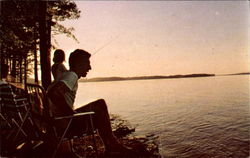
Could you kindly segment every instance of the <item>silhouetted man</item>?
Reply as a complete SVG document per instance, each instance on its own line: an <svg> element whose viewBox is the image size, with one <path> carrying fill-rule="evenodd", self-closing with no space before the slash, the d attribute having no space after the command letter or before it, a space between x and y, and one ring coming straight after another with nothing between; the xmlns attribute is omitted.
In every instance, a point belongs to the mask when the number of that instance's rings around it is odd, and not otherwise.
<svg viewBox="0 0 250 158"><path fill-rule="evenodd" d="M95 113L93 119L94 125L98 130L99 135L102 139L105 146L106 152L129 152L131 151L119 143L113 134L109 117L107 106L104 100L102 99L92 102L80 108L73 110L73 106L78 86L78 80L82 77L86 77L87 73L91 68L89 59L91 55L87 52L80 49L78 49L70 54L69 61L70 70L63 73L61 80L52 83L48 89L48 95L53 104L53 110L54 115L59 116L63 116L75 113L90 111L94 111ZM73 121L70 130L71 131L79 132L79 128L84 128L83 122L89 118L83 118L85 119L79 118Z"/></svg>

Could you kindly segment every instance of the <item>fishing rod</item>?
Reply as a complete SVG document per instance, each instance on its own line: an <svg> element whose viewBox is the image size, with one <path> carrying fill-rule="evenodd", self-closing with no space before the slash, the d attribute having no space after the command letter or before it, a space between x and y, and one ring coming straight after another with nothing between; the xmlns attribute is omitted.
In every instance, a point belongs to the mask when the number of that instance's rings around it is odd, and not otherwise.
<svg viewBox="0 0 250 158"><path fill-rule="evenodd" d="M93 56L99 52L101 50L112 43L112 42L118 38L118 36L116 36L116 37L112 39L106 43L101 47L95 51L92 55Z"/></svg>

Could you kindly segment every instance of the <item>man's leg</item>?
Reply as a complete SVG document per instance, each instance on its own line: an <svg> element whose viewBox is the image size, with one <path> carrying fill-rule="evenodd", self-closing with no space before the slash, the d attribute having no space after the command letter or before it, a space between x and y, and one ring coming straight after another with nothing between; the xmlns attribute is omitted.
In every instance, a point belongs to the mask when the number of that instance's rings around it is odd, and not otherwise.
<svg viewBox="0 0 250 158"><path fill-rule="evenodd" d="M111 146L117 145L117 141L114 135L113 134L110 121L109 115L106 103L105 102L103 99L99 99L99 100L92 102L86 105L75 110L76 112L80 112L93 111L95 112L93 119L93 121L95 128L97 128L101 138L102 138L103 141L106 148L113 147Z"/></svg>
<svg viewBox="0 0 250 158"><path fill-rule="evenodd" d="M113 134L110 121L109 115L106 103L105 102L103 99L99 99L99 100L92 102L86 105L75 110L77 112L95 111L95 114L93 118L93 120L95 128L97 128L101 138L102 138L104 144L107 151L122 151L127 152L127 150L129 150L119 143Z"/></svg>

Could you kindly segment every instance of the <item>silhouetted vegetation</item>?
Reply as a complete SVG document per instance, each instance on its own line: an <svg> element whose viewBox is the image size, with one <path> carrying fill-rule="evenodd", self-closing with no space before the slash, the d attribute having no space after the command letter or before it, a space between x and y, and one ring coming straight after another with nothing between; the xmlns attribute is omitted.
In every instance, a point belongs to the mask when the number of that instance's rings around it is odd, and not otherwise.
<svg viewBox="0 0 250 158"><path fill-rule="evenodd" d="M38 1L28 0L24 1L8 0L0 2L1 13L0 17L0 35L1 49L0 58L1 62L7 63L11 69L11 74L13 77L17 77L17 81L22 82L24 77L26 73L31 74L31 72L34 72L36 82L38 82L38 74L37 74L39 62L38 63L39 58L41 62L42 76L42 80L46 80L46 82L50 82L50 60L51 36L58 34L65 34L69 37L71 37L76 40L75 36L72 34L73 28L66 28L58 22L68 19L76 19L80 17L80 12L76 6L75 2L69 0L55 1ZM41 53L40 52L40 59L38 53L39 48Z"/></svg>
<svg viewBox="0 0 250 158"><path fill-rule="evenodd" d="M239 73L229 74L225 74L228 75L250 75L250 72L245 72L247 73Z"/></svg>

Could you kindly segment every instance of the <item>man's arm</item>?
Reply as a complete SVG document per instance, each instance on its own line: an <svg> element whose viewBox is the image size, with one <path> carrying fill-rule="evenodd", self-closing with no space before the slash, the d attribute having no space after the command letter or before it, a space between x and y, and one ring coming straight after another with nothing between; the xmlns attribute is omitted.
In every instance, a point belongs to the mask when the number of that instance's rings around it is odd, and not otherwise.
<svg viewBox="0 0 250 158"><path fill-rule="evenodd" d="M71 90L62 82L60 81L54 84L52 88L50 88L48 92L48 96L52 102L54 107L55 106L57 106L51 109L55 109L57 110L52 112L59 114L60 116L71 115L75 113L72 108L70 104L69 106L68 104L65 97L65 93L69 92Z"/></svg>

